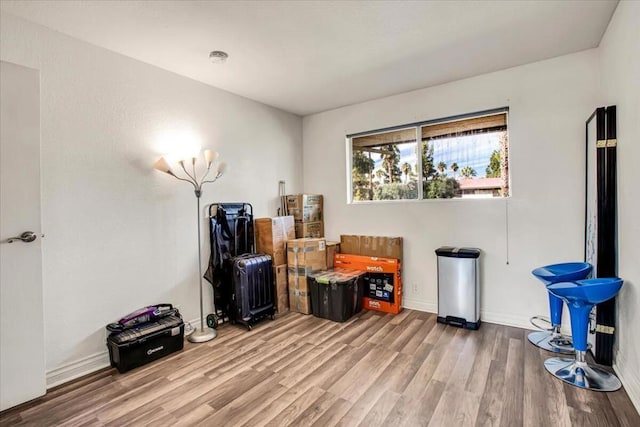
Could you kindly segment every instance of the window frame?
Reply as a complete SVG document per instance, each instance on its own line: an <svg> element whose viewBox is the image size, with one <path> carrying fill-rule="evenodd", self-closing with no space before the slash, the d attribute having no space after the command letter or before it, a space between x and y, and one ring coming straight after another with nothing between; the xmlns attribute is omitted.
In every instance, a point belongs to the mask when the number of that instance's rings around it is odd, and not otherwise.
<svg viewBox="0 0 640 427"><path fill-rule="evenodd" d="M510 144L509 133L509 106L497 108L434 119L366 131L351 134L347 134L345 138L347 165L346 171L347 197L347 204L393 203L407 203L439 201L480 200L503 200L511 197L513 189L511 179L511 167L508 168L507 177L509 190L508 195L500 197L472 198L455 197L453 198L424 198L422 180L422 127L433 125L501 114L505 114L507 138L507 144ZM353 177L353 139L363 137L381 134L401 130L411 129L412 127L415 131L416 145L416 167L419 172L419 179L420 185L417 186L418 194L416 199L372 200L354 200Z"/></svg>

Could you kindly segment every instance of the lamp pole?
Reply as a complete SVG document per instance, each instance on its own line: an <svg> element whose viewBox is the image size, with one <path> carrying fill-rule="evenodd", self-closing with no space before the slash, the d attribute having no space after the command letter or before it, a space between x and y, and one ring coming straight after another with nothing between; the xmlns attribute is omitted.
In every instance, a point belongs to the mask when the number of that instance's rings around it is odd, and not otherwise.
<svg viewBox="0 0 640 427"><path fill-rule="evenodd" d="M209 180L205 180L211 169L212 164L217 159L218 154L210 150L205 150L204 155L207 167L206 171L202 177L198 179L195 166L197 158L195 157L191 158L192 168L192 174L187 171L184 160L178 161L187 178L177 176L171 169L166 160L162 157L154 164L154 168L160 171L168 174L179 180L188 182L192 184L197 201L198 263L199 280L200 314L200 329L193 332L187 339L191 342L198 343L210 341L218 335L214 328L205 327L203 301L203 290L201 254L201 229L200 200L204 184L215 182L224 173L226 166L224 162L218 163L215 169L215 177ZM214 315L215 313L215 297L213 303Z"/></svg>
<svg viewBox="0 0 640 427"><path fill-rule="evenodd" d="M197 201L197 211L198 253L199 286L200 308L200 329L193 332L187 339L191 342L197 343L210 341L216 337L217 333L215 329L209 327L205 328L204 323L203 294L203 280L201 257L201 227L200 204L200 198L202 193L201 188L196 188L195 193ZM215 304L215 296L213 300L214 316L216 311Z"/></svg>

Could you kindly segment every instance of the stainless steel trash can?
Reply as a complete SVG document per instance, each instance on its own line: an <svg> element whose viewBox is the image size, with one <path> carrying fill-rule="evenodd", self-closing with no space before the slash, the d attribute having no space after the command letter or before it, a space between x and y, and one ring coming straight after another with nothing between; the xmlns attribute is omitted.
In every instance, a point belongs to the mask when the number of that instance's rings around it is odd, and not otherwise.
<svg viewBox="0 0 640 427"><path fill-rule="evenodd" d="M475 330L480 327L480 298L479 291L480 277L479 264L480 250L475 248L440 247L435 251L437 256L438 284L438 322Z"/></svg>

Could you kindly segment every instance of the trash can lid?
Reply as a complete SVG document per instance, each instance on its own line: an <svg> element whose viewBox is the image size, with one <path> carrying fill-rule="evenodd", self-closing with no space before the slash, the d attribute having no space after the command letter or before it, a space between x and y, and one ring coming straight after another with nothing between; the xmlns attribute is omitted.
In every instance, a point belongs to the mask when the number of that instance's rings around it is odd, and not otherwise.
<svg viewBox="0 0 640 427"><path fill-rule="evenodd" d="M479 258L480 254L480 250L476 248L460 247L456 247L444 246L446 247L441 247L435 250L437 256L449 257L460 258Z"/></svg>

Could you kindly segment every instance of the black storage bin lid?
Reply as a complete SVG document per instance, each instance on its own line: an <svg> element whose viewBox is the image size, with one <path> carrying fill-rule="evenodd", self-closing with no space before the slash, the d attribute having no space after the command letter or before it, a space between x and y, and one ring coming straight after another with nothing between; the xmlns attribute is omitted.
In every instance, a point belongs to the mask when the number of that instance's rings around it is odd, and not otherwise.
<svg viewBox="0 0 640 427"><path fill-rule="evenodd" d="M346 284L356 279L365 274L363 271L340 268L331 269L310 273L307 277L315 280L319 284Z"/></svg>
<svg viewBox="0 0 640 427"><path fill-rule="evenodd" d="M480 250L476 248L467 248L461 247L461 248L445 246L446 247L441 247L435 250L437 256L449 257L458 258L479 258L480 254Z"/></svg>

